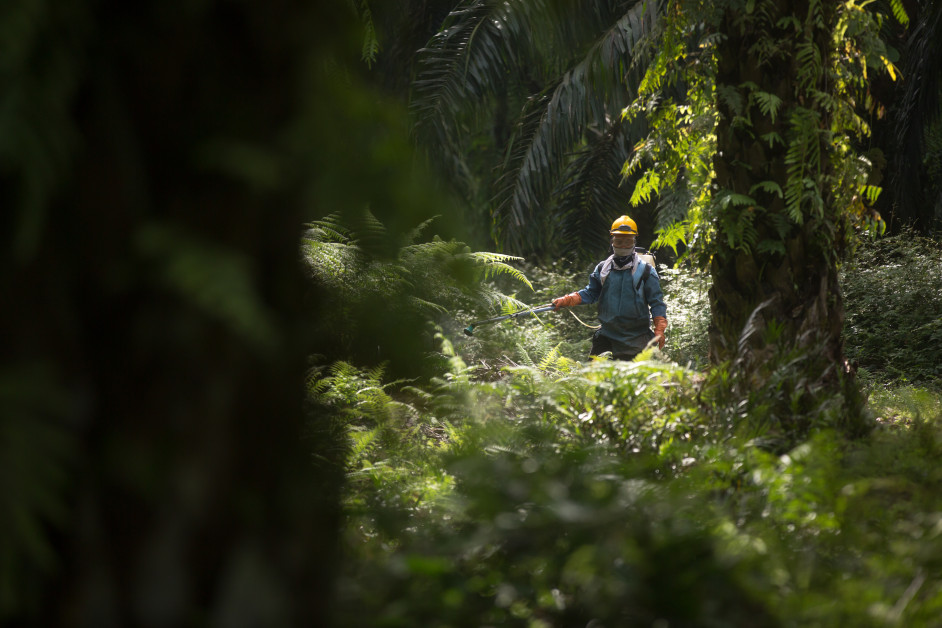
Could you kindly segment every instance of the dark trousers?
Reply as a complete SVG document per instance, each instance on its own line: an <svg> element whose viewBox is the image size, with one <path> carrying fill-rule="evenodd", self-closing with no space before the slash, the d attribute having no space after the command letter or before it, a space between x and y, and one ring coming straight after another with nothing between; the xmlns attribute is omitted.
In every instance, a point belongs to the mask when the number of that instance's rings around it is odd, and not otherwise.
<svg viewBox="0 0 942 628"><path fill-rule="evenodd" d="M634 350L627 352L615 353L611 339L605 336L601 335L601 330L597 330L592 337L592 346L590 351L590 355L600 355L605 352L611 352L613 359L628 361L632 360L641 350Z"/></svg>

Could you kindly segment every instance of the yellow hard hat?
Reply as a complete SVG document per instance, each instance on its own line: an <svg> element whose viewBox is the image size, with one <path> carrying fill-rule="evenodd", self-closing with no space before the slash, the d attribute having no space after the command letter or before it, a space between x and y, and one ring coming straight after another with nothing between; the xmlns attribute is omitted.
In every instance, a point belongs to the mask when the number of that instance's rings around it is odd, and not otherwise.
<svg viewBox="0 0 942 628"><path fill-rule="evenodd" d="M614 221L611 227L610 234L615 235L623 234L626 235L638 235L638 230L635 221L625 214Z"/></svg>

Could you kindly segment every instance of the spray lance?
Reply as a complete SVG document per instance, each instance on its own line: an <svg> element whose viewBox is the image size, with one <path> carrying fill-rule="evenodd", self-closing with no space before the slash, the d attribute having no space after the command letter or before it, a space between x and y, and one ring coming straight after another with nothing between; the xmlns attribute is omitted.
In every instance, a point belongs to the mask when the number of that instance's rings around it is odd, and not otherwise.
<svg viewBox="0 0 942 628"><path fill-rule="evenodd" d="M496 317L475 322L471 324L463 330L466 335L472 336L475 328L479 326L517 317L554 310L554 306L551 304L520 311L515 313Z"/></svg>

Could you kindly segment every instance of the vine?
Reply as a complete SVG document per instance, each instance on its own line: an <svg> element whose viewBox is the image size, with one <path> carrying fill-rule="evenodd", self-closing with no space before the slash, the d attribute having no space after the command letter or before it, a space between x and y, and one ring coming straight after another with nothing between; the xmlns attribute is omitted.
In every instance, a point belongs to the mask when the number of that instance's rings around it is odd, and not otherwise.
<svg viewBox="0 0 942 628"><path fill-rule="evenodd" d="M670 0L655 38L654 56L635 101L623 111L624 118L647 117L652 132L635 146L622 172L625 176L641 172L630 199L633 204L659 199L658 246L686 246L700 267L709 263L711 246L721 232L724 246L744 252L784 252L787 234L811 220L835 222L839 229L821 229L821 237L846 239L848 228L884 229L880 216L872 208L881 190L871 182L874 165L855 148L871 133L864 115L883 114L868 92L868 72L885 71L895 80L898 73L878 32L887 16L872 10L871 0L852 0L827 9L821 0L810 0L805 15L784 15L773 0L730 0L708 3L696 0ZM760 177L747 189L733 190L718 186L714 160L730 157L717 154L716 128L723 119L731 130L766 147L767 152L784 151L785 179ZM748 34L751 44L747 50L761 69L792 62L794 69L793 93L777 94L749 80L735 86L718 81L719 47L730 37ZM687 188L687 212L663 211L674 190ZM899 0L890 3L893 18L905 25L909 21ZM757 172L755 163L731 162L728 167ZM768 227L761 236L755 226L760 215ZM813 36L822 29L832 33L827 42ZM822 240L818 249L831 252L835 248Z"/></svg>

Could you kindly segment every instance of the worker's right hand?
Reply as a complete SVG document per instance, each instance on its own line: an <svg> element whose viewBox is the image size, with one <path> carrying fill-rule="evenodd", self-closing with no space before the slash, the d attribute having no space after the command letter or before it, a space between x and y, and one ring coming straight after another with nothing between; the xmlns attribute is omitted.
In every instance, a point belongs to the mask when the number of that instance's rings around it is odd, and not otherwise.
<svg viewBox="0 0 942 628"><path fill-rule="evenodd" d="M552 305L554 306L554 310L558 310L563 307L569 307L578 305L582 303L582 299L578 292L574 292L567 295L552 300Z"/></svg>

